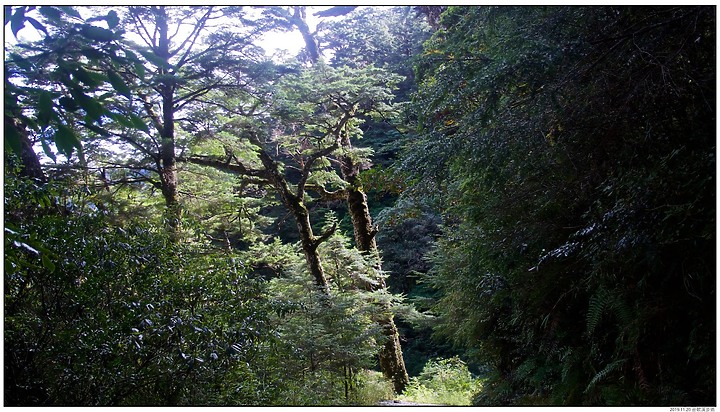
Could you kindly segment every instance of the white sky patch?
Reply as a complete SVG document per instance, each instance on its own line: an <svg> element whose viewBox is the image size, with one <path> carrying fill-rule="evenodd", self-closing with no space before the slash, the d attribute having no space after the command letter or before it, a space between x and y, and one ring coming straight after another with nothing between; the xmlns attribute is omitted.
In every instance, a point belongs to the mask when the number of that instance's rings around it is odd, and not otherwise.
<svg viewBox="0 0 720 412"><path fill-rule="evenodd" d="M268 57L280 55L286 55L293 56L298 54L305 45L301 34L296 29L292 31L273 31L264 34L257 44L265 50ZM43 38L43 34L28 23L18 32L17 41L8 23L4 29L5 49L18 43L27 43L37 41ZM309 6L307 9L307 22L311 31L315 31L320 19L312 14L316 12L327 8L330 6ZM37 19L40 17L36 10L32 10L28 15ZM255 7L250 6L251 14L255 11L259 12L263 8L259 6ZM83 7L77 9L85 18L89 17ZM231 26L232 22L228 19L227 24ZM102 7L95 6L97 11ZM133 33L129 32L125 35L130 35ZM118 5L111 8L117 9ZM137 42L140 39L132 39Z"/></svg>
<svg viewBox="0 0 720 412"><path fill-rule="evenodd" d="M291 31L282 31L278 30L265 33L260 39L256 41L256 45L262 47L265 51L266 56L276 61L280 61L296 56L305 46L302 35L296 28ZM9 23L5 27L4 36L5 53L17 43L29 43L41 40L44 34L27 22L24 27L18 32L17 37L13 34ZM321 19L313 15L317 12L326 9L332 6L308 6L306 10L306 21L312 33L316 30ZM95 14L103 14L112 9L121 12L122 5L109 7L95 6L91 10L85 7L75 8L84 18L88 18ZM104 149L119 154L126 151L114 144L105 142L99 146ZM47 157L40 147L40 143L37 143L36 152L40 158L42 163L52 163L51 159ZM124 37L138 44L143 44L142 40L135 34L128 30ZM250 6L244 9L251 15L260 13L262 7ZM28 16L41 20L38 10L29 11ZM58 163L63 163L66 157L55 150ZM226 22L218 22L222 25L233 25L232 21L228 18ZM104 26L103 22L96 22L100 27ZM336 18L330 17L321 20L333 20ZM328 58L328 50L323 55ZM182 30L178 36L182 37ZM50 145L54 149L54 145Z"/></svg>
<svg viewBox="0 0 720 412"><path fill-rule="evenodd" d="M266 56L270 57L274 56L281 57L285 55L290 56L295 56L304 48L305 44L301 34L297 29L290 31L272 31L264 34L256 44L266 50ZM309 6L307 9L307 23L311 31L315 31L320 19L312 14L327 7L321 6ZM263 8L256 7L258 12Z"/></svg>

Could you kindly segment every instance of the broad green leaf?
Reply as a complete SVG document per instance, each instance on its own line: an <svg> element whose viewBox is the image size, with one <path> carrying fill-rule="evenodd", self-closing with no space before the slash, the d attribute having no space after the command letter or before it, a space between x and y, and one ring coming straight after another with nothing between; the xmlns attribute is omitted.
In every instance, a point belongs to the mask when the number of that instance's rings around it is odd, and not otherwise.
<svg viewBox="0 0 720 412"><path fill-rule="evenodd" d="M136 128L135 124L127 117L125 115L117 113L113 113L109 116L123 126L130 128Z"/></svg>
<svg viewBox="0 0 720 412"><path fill-rule="evenodd" d="M6 87L4 91L4 112L5 116L12 117L15 112L19 110L17 99L17 95L13 93L8 86L10 85L6 83Z"/></svg>
<svg viewBox="0 0 720 412"><path fill-rule="evenodd" d="M9 53L10 60L16 64L19 67L27 71L31 71L33 70L33 66L31 62L27 59L15 53Z"/></svg>
<svg viewBox="0 0 720 412"><path fill-rule="evenodd" d="M61 13L57 8L48 6L43 6L39 8L39 12L46 18L54 23L58 23L62 22Z"/></svg>
<svg viewBox="0 0 720 412"><path fill-rule="evenodd" d="M53 160L53 162L57 162L55 154L52 151L49 145L44 137L39 140L41 140L41 144L44 152L49 158Z"/></svg>
<svg viewBox="0 0 720 412"><path fill-rule="evenodd" d="M101 102L109 98L116 96L116 93L111 91L109 91L97 96L96 100L97 99L100 103Z"/></svg>
<svg viewBox="0 0 720 412"><path fill-rule="evenodd" d="M78 71L84 71L83 78L83 82L89 87L94 89L100 86L104 83L108 81L108 77L103 74L97 72L85 70L81 68L78 68Z"/></svg>
<svg viewBox="0 0 720 412"><path fill-rule="evenodd" d="M58 148L61 152L67 156L71 155L74 148L80 147L80 141L72 130L66 126L62 124L58 124L58 129L55 134L55 143Z"/></svg>
<svg viewBox="0 0 720 412"><path fill-rule="evenodd" d="M150 132L148 126L144 120L138 116L134 114L130 113L132 114L129 114L130 120L135 128L146 132Z"/></svg>
<svg viewBox="0 0 720 412"><path fill-rule="evenodd" d="M72 98L67 96L62 96L59 100L60 105L66 110L70 112L73 112L79 109L79 107L76 101Z"/></svg>
<svg viewBox="0 0 720 412"><path fill-rule="evenodd" d="M83 126L86 128L98 134L98 135L107 137L109 134L106 130L101 127L99 127L89 122L88 122Z"/></svg>
<svg viewBox="0 0 720 412"><path fill-rule="evenodd" d="M139 53L146 59L151 63L159 67L164 68L169 68L169 64L163 59L151 51L142 50L138 50Z"/></svg>
<svg viewBox="0 0 720 412"><path fill-rule="evenodd" d="M129 50L123 50L126 58L130 61L135 62L139 62L137 55L133 52Z"/></svg>
<svg viewBox="0 0 720 412"><path fill-rule="evenodd" d="M40 95L38 102L38 113L37 117L39 124L43 129L48 126L53 113L53 107L52 96L50 92L44 91Z"/></svg>
<svg viewBox="0 0 720 412"><path fill-rule="evenodd" d="M114 33L111 31L100 27L89 25L83 25L80 30L81 34L89 39L101 42L107 42L112 41L114 37Z"/></svg>
<svg viewBox="0 0 720 412"><path fill-rule="evenodd" d="M72 7L68 6L60 6L59 8L64 12L69 15L75 17L79 19L82 19L81 15Z"/></svg>
<svg viewBox="0 0 720 412"><path fill-rule="evenodd" d="M103 53L96 49L91 47L87 47L82 49L82 53L87 57L92 60L95 60L100 59L104 57Z"/></svg>
<svg viewBox="0 0 720 412"><path fill-rule="evenodd" d="M5 146L10 148L14 152L19 155L21 151L21 137L19 132L14 126L10 120L6 119L4 123L4 134Z"/></svg>
<svg viewBox="0 0 720 412"><path fill-rule="evenodd" d="M42 263L45 268L52 274L55 270L55 265L48 256L44 253L41 256Z"/></svg>
<svg viewBox="0 0 720 412"><path fill-rule="evenodd" d="M121 94L131 100L131 93L130 89L120 76L114 71L109 71L107 76L113 88Z"/></svg>
<svg viewBox="0 0 720 412"><path fill-rule="evenodd" d="M106 19L106 16L96 16L94 17L93 17L86 19L85 20L86 23L94 22L104 20Z"/></svg>
<svg viewBox="0 0 720 412"><path fill-rule="evenodd" d="M134 66L135 72L138 76L139 78L143 79L145 76L145 69L144 65L140 63L136 63Z"/></svg>
<svg viewBox="0 0 720 412"><path fill-rule="evenodd" d="M78 93L75 97L80 106L85 110L90 119L97 121L102 117L104 110L103 106L95 99L86 95L83 93Z"/></svg>
<svg viewBox="0 0 720 412"><path fill-rule="evenodd" d="M35 120L31 118L23 117L22 120L28 129L37 130L39 130L39 127Z"/></svg>
<svg viewBox="0 0 720 412"><path fill-rule="evenodd" d="M11 23L11 30L16 38L18 33L24 26L25 22L25 6L21 6L16 9L14 14L12 15L10 23Z"/></svg>
<svg viewBox="0 0 720 412"><path fill-rule="evenodd" d="M113 10L108 13L106 20L110 29L114 29L119 23L119 18L116 12Z"/></svg>

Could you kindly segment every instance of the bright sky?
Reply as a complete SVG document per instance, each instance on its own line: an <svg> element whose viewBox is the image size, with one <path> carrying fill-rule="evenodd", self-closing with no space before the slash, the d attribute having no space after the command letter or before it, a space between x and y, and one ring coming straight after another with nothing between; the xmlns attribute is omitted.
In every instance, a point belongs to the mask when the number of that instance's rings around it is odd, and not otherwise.
<svg viewBox="0 0 720 412"><path fill-rule="evenodd" d="M295 55L303 48L304 42L299 32L296 30L292 32L274 32L265 34L257 44L265 49L268 56L271 56L283 50L287 51L289 55ZM28 23L18 34L18 41L25 42L39 40L43 34L38 31ZM307 12L307 22L311 30L315 30L318 23L319 19L311 14L330 6L309 6ZM5 26L5 42L6 46L11 45L16 43L16 39L12 32L9 24ZM87 17L87 12L80 11L83 17ZM29 15L31 16L35 15L36 11ZM123 6L114 6L115 9Z"/></svg>
<svg viewBox="0 0 720 412"><path fill-rule="evenodd" d="M258 44L266 50L267 55L271 56L276 52L282 50L287 50L290 55L296 55L304 46L304 42L300 33L296 30L294 31L281 33L277 32L273 33L267 33ZM307 22L311 31L314 31L320 19L312 15L312 14L327 7L309 6L307 12Z"/></svg>
<svg viewBox="0 0 720 412"><path fill-rule="evenodd" d="M300 33L296 30L292 32L273 32L265 34L257 44L266 50L267 57L275 55L295 56L304 46L304 42ZM30 42L40 40L44 35L36 29L31 24L26 23L25 27L19 31L16 39L11 29L10 24L5 25L5 44L6 52L8 47L20 42ZM307 24L313 32L320 20L312 14L329 6L310 6L307 11ZM46 157L43 151L37 150L38 154L44 162L50 163L50 159ZM39 12L33 11L27 15L40 20ZM78 9L84 18L90 17L90 13L86 10ZM61 161L65 157L57 152L57 156ZM113 6L113 8L117 10L123 6ZM130 32L128 38L133 38ZM143 43L138 38L137 42Z"/></svg>

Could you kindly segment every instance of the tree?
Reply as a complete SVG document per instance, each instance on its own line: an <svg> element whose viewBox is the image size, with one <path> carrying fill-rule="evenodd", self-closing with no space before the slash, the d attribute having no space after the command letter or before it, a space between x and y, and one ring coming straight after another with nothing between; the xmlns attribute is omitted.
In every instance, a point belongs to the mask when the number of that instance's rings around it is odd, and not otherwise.
<svg viewBox="0 0 720 412"><path fill-rule="evenodd" d="M15 47L14 51L9 53L5 68L5 103L4 124L6 148L20 154L26 175L45 181L45 176L33 147L35 134L48 158L56 159L50 145L55 145L60 152L69 158L76 149L82 157L82 148L78 135L77 123L86 128L99 128L105 97L95 94L105 86L111 86L119 91L124 90L128 87L112 75L91 74L87 69L100 58L119 63L122 59L115 54L120 48L118 42L120 33L117 14L113 11L103 15L85 19L72 7L41 7L21 6L15 8L5 7L5 25L9 24L15 37L29 22L38 33L42 32L44 36L40 41ZM83 111L86 116L75 119L74 112ZM103 21L107 29L94 24Z"/></svg>
<svg viewBox="0 0 720 412"><path fill-rule="evenodd" d="M322 22L318 26L318 42L322 48L333 51L329 64L335 67L348 66L354 68L373 66L383 68L404 77L397 85L394 102L404 102L410 100L410 94L416 85L412 64L407 64L422 52L422 43L430 37L430 28L422 20L417 18L410 7L363 7L355 10L344 19Z"/></svg>
<svg viewBox="0 0 720 412"><path fill-rule="evenodd" d="M367 68L359 70L337 69L319 63L296 76L285 76L275 92L273 113L278 121L266 120L265 130L273 130L273 135L261 138L260 131L247 124L243 126L244 119L237 119L235 133L252 145L257 157L252 165L244 163L232 152L228 161L197 156L188 157L191 162L224 168L247 176L263 179L272 186L296 221L301 244L310 272L319 288L329 295L330 290L317 249L337 228L332 227L319 236L315 236L306 203L312 200L305 192L310 189L325 199L347 199L354 210L353 224L360 228L355 230L358 249L371 254L377 254L372 226L364 193L354 180L365 158L367 150L353 148L349 141L361 133L360 125L364 116L380 116L389 114L392 108L386 103L393 97L387 87L397 81L395 77L379 69ZM381 356L383 369L388 377L396 380L399 391L408 378L404 369L397 334L388 308L388 314L378 321L387 326L388 348ZM340 180L330 161L340 162L346 181ZM383 281L378 279L379 283L363 284L367 290L385 289ZM282 174L282 158L290 161ZM268 148L275 146L275 156Z"/></svg>
<svg viewBox="0 0 720 412"><path fill-rule="evenodd" d="M223 405L267 402L271 394L262 384L263 361L275 339L268 322L271 311L266 285L258 279L252 279L235 254L207 252L207 244L175 244L160 227L130 220L115 226L107 215L83 202L85 190L57 181L42 184L15 174L16 168L6 162L5 187L4 288L4 348L5 404L14 406L63 405ZM234 382L242 382L241 390Z"/></svg>
<svg viewBox="0 0 720 412"><path fill-rule="evenodd" d="M131 105L118 105L118 121L125 127L121 116L126 113L133 114L143 112L142 116L152 127L144 129L144 134L131 133L120 129L114 136L138 152L150 164L130 165L137 170L152 170L158 175L156 186L160 188L167 208L167 221L172 231L178 231L181 214L176 163L177 151L184 145L179 145L178 126L180 116L212 90L239 86L248 70L248 62L258 58L256 51L250 44L254 31L242 25L234 32L227 30L215 31L221 18L234 18L245 24L235 8L204 7L200 8L175 8L162 6L142 7L133 6L127 9L128 29L141 39L141 44L128 43L128 54L137 60L133 65L123 67L121 74L127 82L133 84Z"/></svg>
<svg viewBox="0 0 720 412"><path fill-rule="evenodd" d="M703 404L714 400L714 371L702 365L714 365L714 278L711 246L714 242L713 131L703 126L714 123L713 21L712 10L700 7L662 7L642 10L628 7L567 8L451 7L445 13L417 68L421 85L415 101L421 139L409 148L401 166L416 182L406 193L431 200L443 210L446 230L434 259L433 285L444 294L435 307L443 315L438 331L474 353L495 370L475 402L486 404ZM677 312L678 301L686 309Z"/></svg>
<svg viewBox="0 0 720 412"><path fill-rule="evenodd" d="M318 44L316 36L317 32L311 32L310 28L307 21L307 6L275 6L263 8L263 15L268 27L272 29L279 29L283 31L289 31L297 29L300 33L305 43L305 47L301 59L308 62L312 65L319 61L321 57L321 51Z"/></svg>

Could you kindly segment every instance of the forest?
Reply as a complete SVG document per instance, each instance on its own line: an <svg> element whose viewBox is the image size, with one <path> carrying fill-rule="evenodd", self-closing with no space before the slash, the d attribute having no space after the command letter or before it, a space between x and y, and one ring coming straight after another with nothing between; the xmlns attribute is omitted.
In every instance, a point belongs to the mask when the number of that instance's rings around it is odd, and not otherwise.
<svg viewBox="0 0 720 412"><path fill-rule="evenodd" d="M4 6L4 406L468 405L485 406L716 406L716 8L712 6L68 6Z"/></svg>

